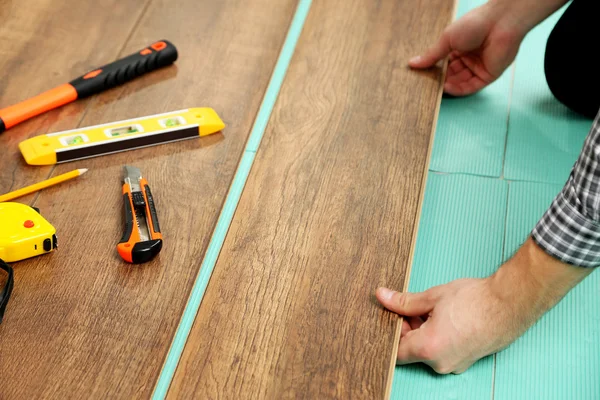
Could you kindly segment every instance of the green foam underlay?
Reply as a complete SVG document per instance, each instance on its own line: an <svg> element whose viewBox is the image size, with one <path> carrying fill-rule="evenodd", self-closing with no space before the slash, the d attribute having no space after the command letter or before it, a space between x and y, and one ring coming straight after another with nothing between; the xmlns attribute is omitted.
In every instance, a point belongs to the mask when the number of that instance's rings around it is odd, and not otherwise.
<svg viewBox="0 0 600 400"><path fill-rule="evenodd" d="M544 57L547 38L563 11L561 10L542 23L528 34L521 46L516 62L513 92L511 102L504 175L505 179L564 184L576 159L580 152L584 141L591 127L592 121L570 111L553 97L545 79L544 68Z"/></svg>
<svg viewBox="0 0 600 400"><path fill-rule="evenodd" d="M427 183L409 286L411 292L422 291L430 287L464 277L483 277L492 273L502 261L503 238L508 188L506 182L500 180L466 175L445 175L430 173ZM391 399L486 399L490 397L493 372L493 357L486 357L462 375L437 375L427 367L419 365L397 367L393 382Z"/></svg>
<svg viewBox="0 0 600 400"><path fill-rule="evenodd" d="M503 161L508 119L508 107L511 87L512 69L509 69L496 81L480 92L471 96L458 98L444 97L441 105L430 164L430 169L435 171L499 177L502 172ZM461 16L471 9L486 2L482 0L460 0L457 12L457 17Z"/></svg>
<svg viewBox="0 0 600 400"><path fill-rule="evenodd" d="M494 400L565 399L600 399L600 273L594 272L573 290L553 309L540 319L540 321L511 346L496 355L495 393ZM561 185L554 185L524 182L514 182L509 185L509 198L506 231L505 252L505 259L509 258L520 246L561 188Z"/></svg>

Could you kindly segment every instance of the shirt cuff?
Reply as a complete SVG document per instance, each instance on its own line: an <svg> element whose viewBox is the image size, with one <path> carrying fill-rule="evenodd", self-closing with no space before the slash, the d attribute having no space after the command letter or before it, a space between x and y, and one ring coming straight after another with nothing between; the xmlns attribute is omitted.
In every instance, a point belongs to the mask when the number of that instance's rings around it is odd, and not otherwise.
<svg viewBox="0 0 600 400"><path fill-rule="evenodd" d="M596 267L600 265L600 224L593 220L586 217L579 212L574 205L570 203L566 195L566 191L571 190L571 185L566 185L553 201L551 205L531 233L532 239L547 253L565 263L582 267Z"/></svg>

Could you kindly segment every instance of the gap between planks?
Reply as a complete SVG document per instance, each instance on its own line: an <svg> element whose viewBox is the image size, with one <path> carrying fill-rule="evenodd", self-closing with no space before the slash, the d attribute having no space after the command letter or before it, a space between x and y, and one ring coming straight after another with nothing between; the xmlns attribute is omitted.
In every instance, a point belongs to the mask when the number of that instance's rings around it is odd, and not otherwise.
<svg viewBox="0 0 600 400"><path fill-rule="evenodd" d="M259 145L269 120L306 19L309 12L312 0L299 0L297 8L295 12L268 86L258 113L224 204L204 259L178 327L162 369L160 376L155 385L152 400L165 399L181 357L215 265L220 252L254 160L254 156Z"/></svg>
<svg viewBox="0 0 600 400"><path fill-rule="evenodd" d="M414 261L414 255L420 222L424 197L429 170L430 161L435 137L443 92L443 88L448 66L448 62L444 61L442 73L440 75L436 107L425 164L425 170L423 176L418 203L417 211L413 228L412 240L408 258L409 262L407 268L402 292L407 292L408 290L412 268ZM391 356L390 365L385 393L385 399L389 399L391 394L393 379L395 371L397 355L400 341L403 318L398 317L395 328L395 342ZM456 19L458 7L458 0L454 0L451 22Z"/></svg>

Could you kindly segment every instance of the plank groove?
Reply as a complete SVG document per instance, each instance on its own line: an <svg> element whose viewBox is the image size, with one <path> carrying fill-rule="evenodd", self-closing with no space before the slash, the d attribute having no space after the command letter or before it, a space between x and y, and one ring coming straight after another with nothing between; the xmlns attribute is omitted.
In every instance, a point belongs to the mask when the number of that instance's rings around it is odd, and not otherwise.
<svg viewBox="0 0 600 400"><path fill-rule="evenodd" d="M8 159L0 158L0 192L32 182L48 174L51 168L40 169L24 166L16 149L17 142L28 135L199 106L213 106L228 125L223 134L61 165L52 170L54 175L82 166L91 169L83 178L43 191L35 203L58 231L60 248L57 253L15 264L15 289L0 331L0 398L149 398L151 394L196 275L293 14L296 2L292 0L273 2L266 0L182 1L152 0L139 22L136 16L144 8L142 2L113 2L92 7L86 2L70 1L55 10L48 5L43 9L10 15L15 18L34 18L25 31L37 29L35 41L40 48L57 46L53 41L43 39L62 32L64 53L33 69L19 71L18 66L38 59L29 51L11 49L10 74L28 89L23 93L12 87L0 100L8 104L41 91L47 82L42 77L66 65L72 68L52 81L55 85L73 78L82 71L87 56L96 64L116 57L119 50L126 55L154 41L165 38L177 45L180 56L175 66L151 74L89 100L89 108L79 102L28 123L0 137L0 147L10 150ZM137 267L126 266L117 256L116 244L122 234L121 169L124 164L139 166L151 185L165 242L162 252L153 262ZM60 26L81 13L88 19L62 31ZM83 48L87 44L103 56ZM111 45L111 54L101 47Z"/></svg>
<svg viewBox="0 0 600 400"><path fill-rule="evenodd" d="M452 18L453 2L441 0L431 2L334 0L326 2L314 2L262 143L169 392L170 398L382 398L388 394L396 342L397 317L382 310L373 298L374 289L381 284L402 289L405 279L440 92L441 71L413 72L406 67L407 59L430 44Z"/></svg>

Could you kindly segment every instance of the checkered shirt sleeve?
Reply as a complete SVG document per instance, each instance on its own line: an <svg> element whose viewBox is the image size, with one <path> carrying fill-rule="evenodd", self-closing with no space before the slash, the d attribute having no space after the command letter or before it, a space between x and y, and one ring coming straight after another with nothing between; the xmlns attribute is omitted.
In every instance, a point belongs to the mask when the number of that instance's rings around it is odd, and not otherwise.
<svg viewBox="0 0 600 400"><path fill-rule="evenodd" d="M531 234L532 239L544 250L552 256L566 263L582 267L595 267L600 265L600 116L600 112L594 122L591 130L586 139L581 153L572 170L567 182L535 227Z"/></svg>

